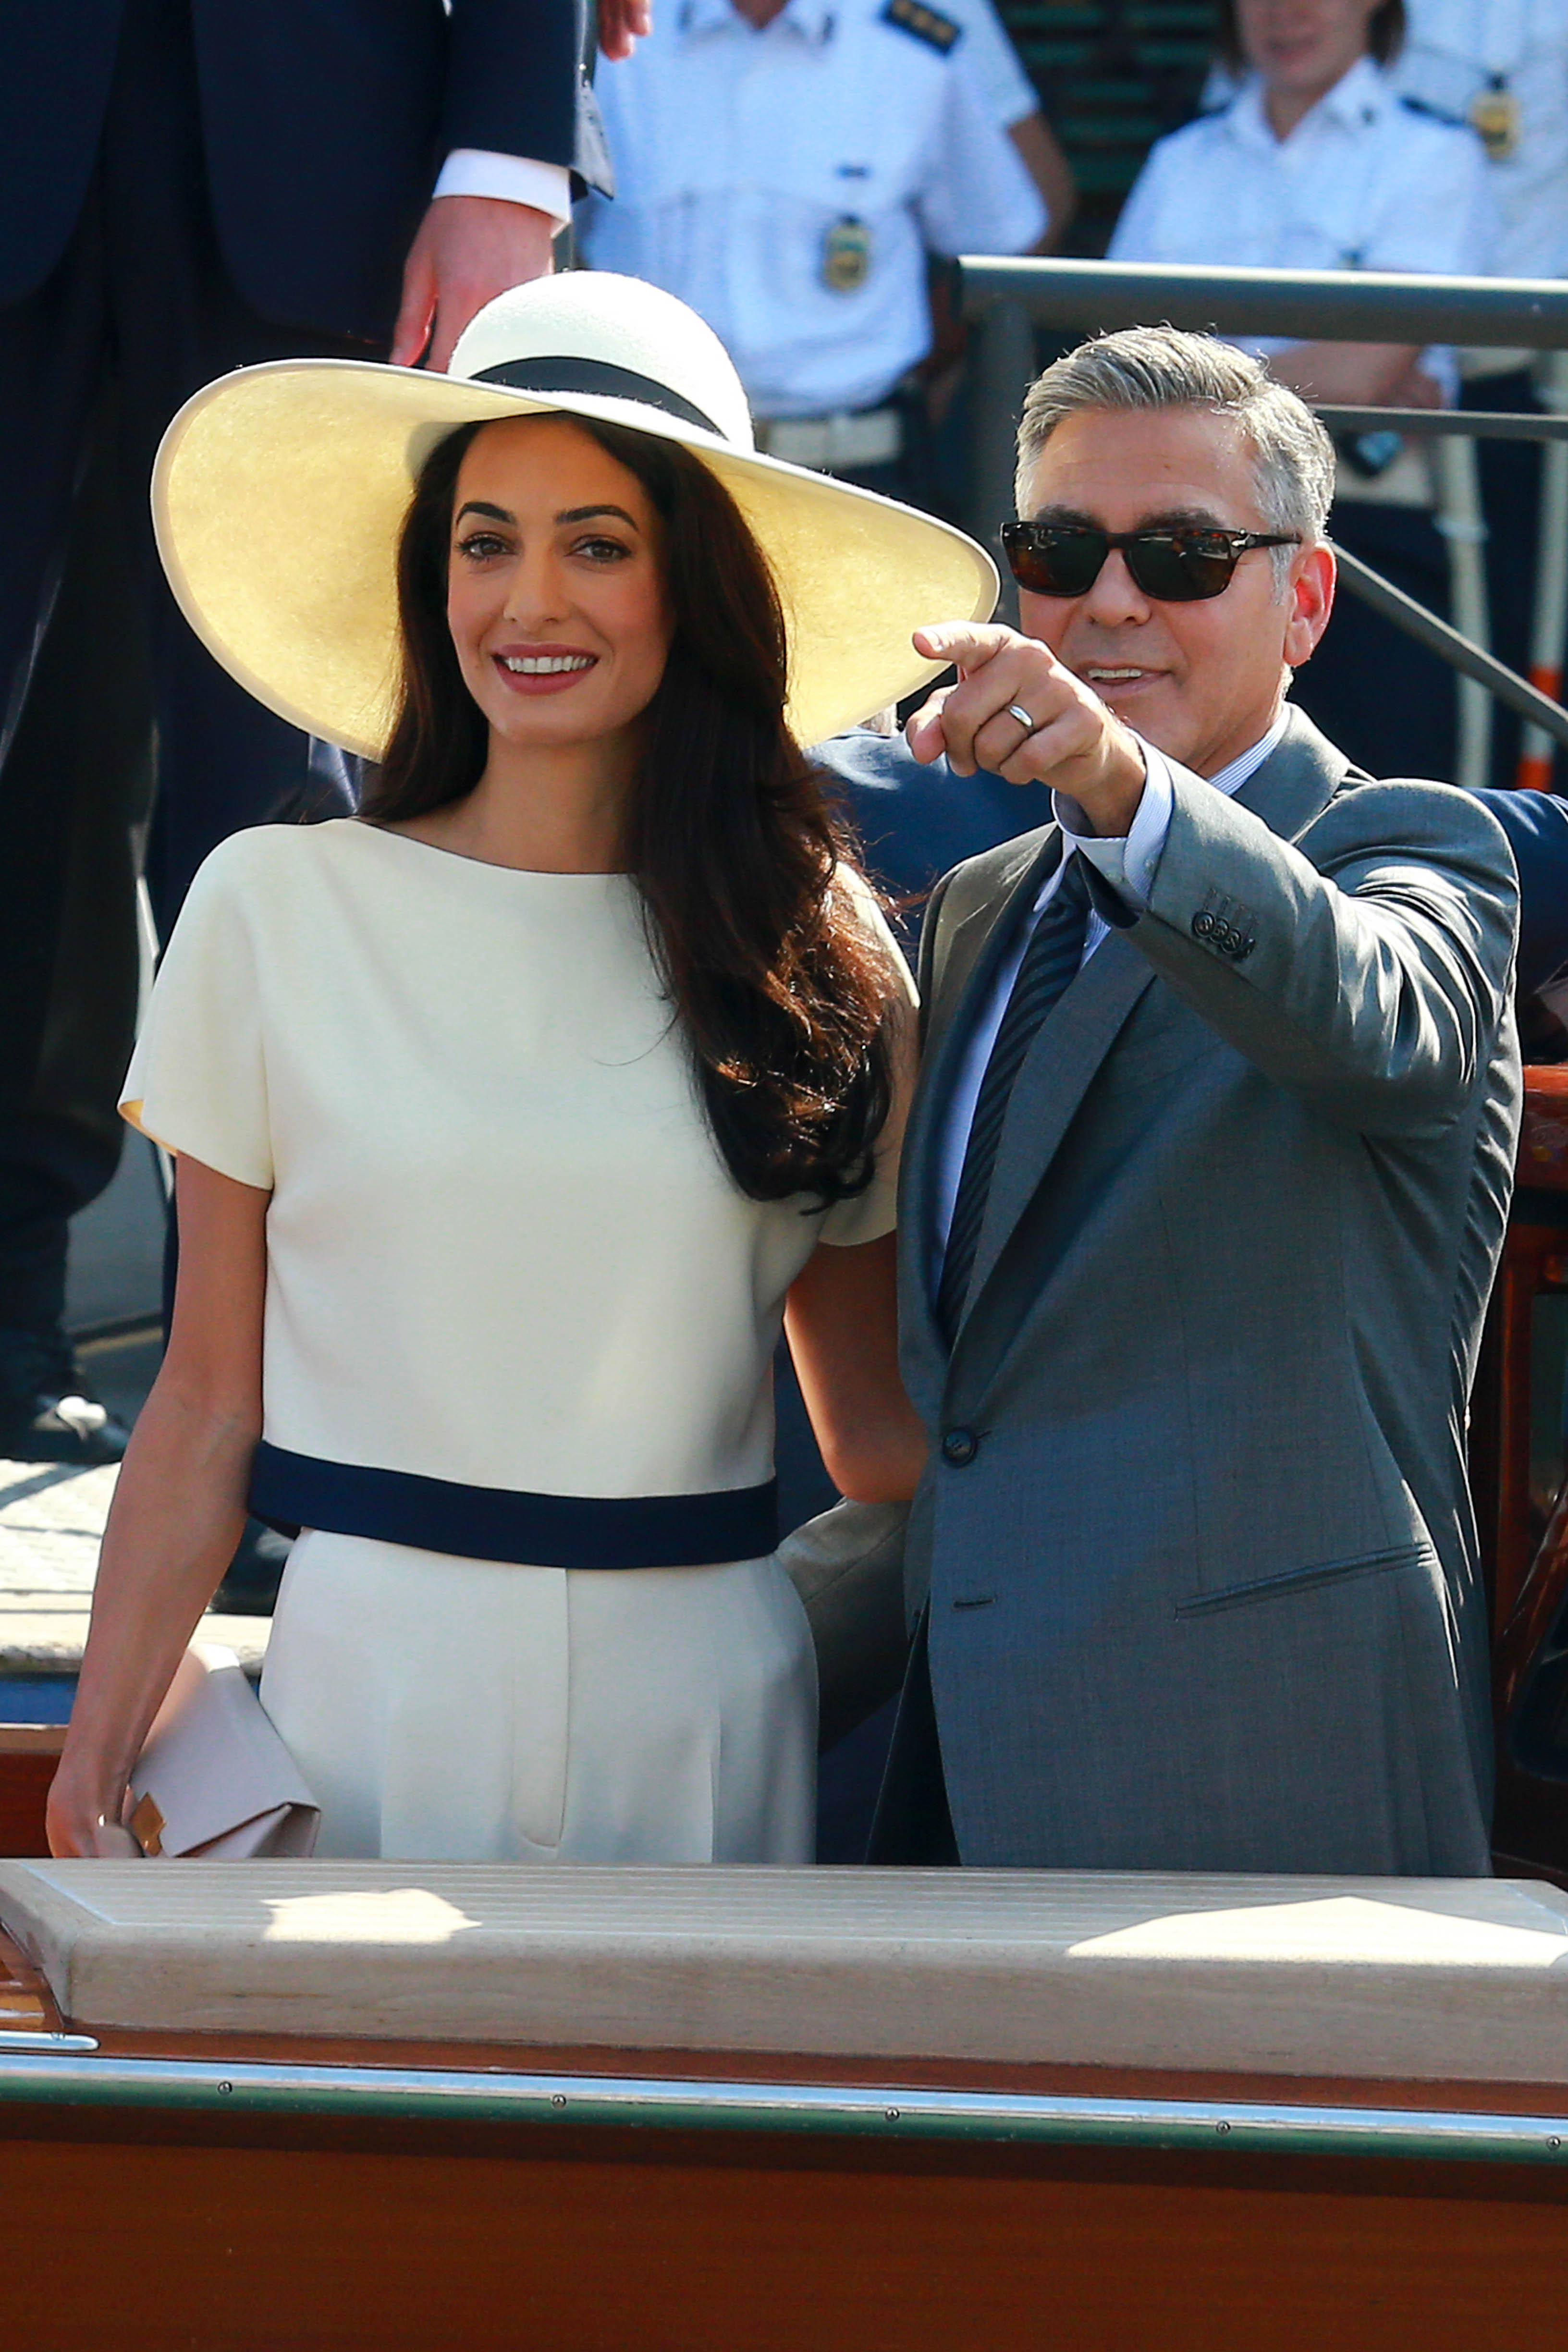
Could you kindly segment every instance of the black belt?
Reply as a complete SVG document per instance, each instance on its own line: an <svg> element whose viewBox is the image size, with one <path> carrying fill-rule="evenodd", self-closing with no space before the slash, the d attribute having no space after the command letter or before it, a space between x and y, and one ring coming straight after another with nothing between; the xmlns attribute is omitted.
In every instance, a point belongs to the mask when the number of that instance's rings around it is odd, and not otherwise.
<svg viewBox="0 0 1568 2352"><path fill-rule="evenodd" d="M460 1557L565 1569L616 1570L715 1564L760 1557L774 1550L778 1538L777 1481L736 1490L671 1496L602 1498L551 1495L468 1486L397 1471L342 1464L292 1453L262 1441L256 1450L249 1504L257 1517L275 1526L353 1535Z"/></svg>

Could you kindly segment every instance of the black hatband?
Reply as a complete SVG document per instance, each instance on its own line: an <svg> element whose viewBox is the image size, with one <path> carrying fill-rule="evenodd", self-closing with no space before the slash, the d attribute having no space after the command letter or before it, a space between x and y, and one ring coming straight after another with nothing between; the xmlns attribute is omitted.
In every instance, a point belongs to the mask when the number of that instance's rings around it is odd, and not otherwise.
<svg viewBox="0 0 1568 2352"><path fill-rule="evenodd" d="M656 380L609 362L580 357L544 357L506 362L479 372L471 381L542 394L584 394L626 399L657 408L673 417L726 439L720 427L695 404Z"/></svg>

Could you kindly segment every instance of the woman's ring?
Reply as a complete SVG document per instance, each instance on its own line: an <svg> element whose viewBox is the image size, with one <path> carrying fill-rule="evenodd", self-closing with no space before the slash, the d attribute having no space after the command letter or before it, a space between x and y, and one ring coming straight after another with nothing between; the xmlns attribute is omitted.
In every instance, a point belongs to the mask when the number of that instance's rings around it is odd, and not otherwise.
<svg viewBox="0 0 1568 2352"><path fill-rule="evenodd" d="M1007 714L1013 717L1024 730L1026 736L1032 736L1037 730L1037 724L1027 711L1016 703L1007 707Z"/></svg>

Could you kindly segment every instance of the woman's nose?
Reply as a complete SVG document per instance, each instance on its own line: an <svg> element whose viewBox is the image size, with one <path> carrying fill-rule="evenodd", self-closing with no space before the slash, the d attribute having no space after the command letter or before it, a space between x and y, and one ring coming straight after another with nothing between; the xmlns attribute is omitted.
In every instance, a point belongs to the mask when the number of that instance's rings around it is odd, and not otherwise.
<svg viewBox="0 0 1568 2352"><path fill-rule="evenodd" d="M551 550L525 551L512 571L503 610L507 619L520 624L560 617L566 608L563 572Z"/></svg>

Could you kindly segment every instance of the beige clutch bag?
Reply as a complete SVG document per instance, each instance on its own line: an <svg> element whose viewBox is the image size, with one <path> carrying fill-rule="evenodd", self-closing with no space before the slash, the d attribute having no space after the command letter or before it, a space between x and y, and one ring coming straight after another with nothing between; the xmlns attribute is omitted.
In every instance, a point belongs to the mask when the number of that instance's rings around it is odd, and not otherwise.
<svg viewBox="0 0 1568 2352"><path fill-rule="evenodd" d="M124 1819L146 1855L238 1860L269 1855L307 1856L313 1851L321 1811L230 1649L193 1642L181 1662L132 1772Z"/></svg>

